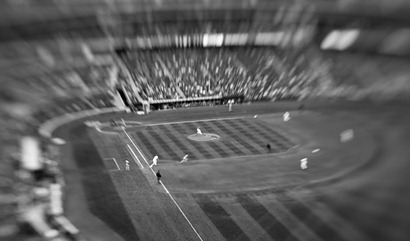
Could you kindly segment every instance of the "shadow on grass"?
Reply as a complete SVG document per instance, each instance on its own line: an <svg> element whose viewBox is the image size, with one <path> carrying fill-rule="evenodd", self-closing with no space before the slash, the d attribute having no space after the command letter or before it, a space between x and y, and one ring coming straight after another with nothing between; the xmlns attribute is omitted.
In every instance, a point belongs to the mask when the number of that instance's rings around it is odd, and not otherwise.
<svg viewBox="0 0 410 241"><path fill-rule="evenodd" d="M117 192L108 173L105 168L101 158L87 132L84 125L82 125L72 130L70 134L70 138L72 142L74 159L81 172L82 184L86 194L86 198L90 211L96 216L106 223L111 229L117 233L125 240L139 240L137 233L127 212L122 201Z"/></svg>

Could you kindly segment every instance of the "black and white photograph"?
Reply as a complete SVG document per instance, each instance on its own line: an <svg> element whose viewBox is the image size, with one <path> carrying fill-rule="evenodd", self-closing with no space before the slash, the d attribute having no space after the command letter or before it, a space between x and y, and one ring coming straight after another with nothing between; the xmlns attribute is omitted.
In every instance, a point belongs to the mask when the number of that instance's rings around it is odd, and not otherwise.
<svg viewBox="0 0 410 241"><path fill-rule="evenodd" d="M0 241L409 241L410 235L410 1L406 0L1 0L0 5Z"/></svg>

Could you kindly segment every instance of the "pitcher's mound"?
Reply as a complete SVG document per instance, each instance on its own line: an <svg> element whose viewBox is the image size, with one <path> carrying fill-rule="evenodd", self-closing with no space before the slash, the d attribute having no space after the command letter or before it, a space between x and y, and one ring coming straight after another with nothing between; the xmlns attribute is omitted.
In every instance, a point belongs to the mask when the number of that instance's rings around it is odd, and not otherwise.
<svg viewBox="0 0 410 241"><path fill-rule="evenodd" d="M215 141L221 138L220 137L220 136L215 134L209 133L205 133L201 134L194 134L187 137L191 140L198 141Z"/></svg>

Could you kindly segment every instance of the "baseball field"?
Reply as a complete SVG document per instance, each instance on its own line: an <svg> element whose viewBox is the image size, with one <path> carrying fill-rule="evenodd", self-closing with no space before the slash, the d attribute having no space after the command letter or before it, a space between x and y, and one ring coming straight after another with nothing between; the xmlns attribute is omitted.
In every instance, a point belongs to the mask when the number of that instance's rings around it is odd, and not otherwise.
<svg viewBox="0 0 410 241"><path fill-rule="evenodd" d="M227 106L188 108L153 112L147 116L130 113L114 113L80 119L60 128L53 133L67 142L61 149L61 165L66 180L65 195L65 210L68 218L81 230L81 236L88 240L108 241L123 240L302 240L407 240L409 235L408 222L410 188L408 184L410 119L409 106L402 103L379 104L347 101L330 103L317 101L304 103L304 109L298 109L302 102L269 102L235 105L230 112ZM341 142L341 132L352 130L355 135ZM283 122L283 114L288 111L291 119ZM159 156L157 165L150 166L154 156ZM307 169L301 169L301 161L307 159ZM159 183L155 174L159 171L162 177ZM184 155L188 155L188 161L180 163ZM198 127L204 134L197 134ZM129 171L126 166L129 160Z"/></svg>

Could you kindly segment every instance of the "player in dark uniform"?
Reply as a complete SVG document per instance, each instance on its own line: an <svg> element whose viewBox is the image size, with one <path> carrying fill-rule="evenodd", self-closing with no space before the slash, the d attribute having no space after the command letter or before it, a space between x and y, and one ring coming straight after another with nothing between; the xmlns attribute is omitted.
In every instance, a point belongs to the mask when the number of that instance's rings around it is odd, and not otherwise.
<svg viewBox="0 0 410 241"><path fill-rule="evenodd" d="M159 184L160 184L160 180L162 176L160 172L160 170L158 170L156 174L157 179L158 183Z"/></svg>
<svg viewBox="0 0 410 241"><path fill-rule="evenodd" d="M268 152L272 151L271 150L271 145L269 143L266 145Z"/></svg>

